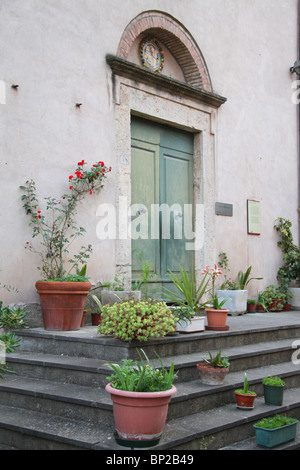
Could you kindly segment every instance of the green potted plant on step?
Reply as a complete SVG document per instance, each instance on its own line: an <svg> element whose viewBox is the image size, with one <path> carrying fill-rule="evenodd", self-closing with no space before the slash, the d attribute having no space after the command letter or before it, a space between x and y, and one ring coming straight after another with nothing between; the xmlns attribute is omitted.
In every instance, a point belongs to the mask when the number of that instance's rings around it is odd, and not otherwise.
<svg viewBox="0 0 300 470"><path fill-rule="evenodd" d="M222 355L221 350L215 357L209 352L209 359L203 358L204 362L198 363L197 366L201 380L204 384L211 385L222 385L229 371L230 362L226 355Z"/></svg>
<svg viewBox="0 0 300 470"><path fill-rule="evenodd" d="M155 365L151 365L149 360L144 351L140 350L145 355L143 359L140 353L140 361L126 360L122 360L121 364L116 364L108 363L109 367L113 370L113 374L107 378L110 382L106 385L105 389L110 394L113 405L113 410L116 432L115 436L118 444L131 447L149 447L158 444L164 429L168 411L169 402L177 390L173 383L177 375L174 372L174 363L172 363L169 372L164 366L159 356L160 368L156 368Z"/></svg>
<svg viewBox="0 0 300 470"><path fill-rule="evenodd" d="M220 259L219 264L223 271L225 280L222 284L220 290L217 290L216 294L222 299L227 299L226 308L230 309L229 310L229 315L236 316L245 314L247 310L247 298L248 292L247 287L251 280L260 280L263 278L250 278L252 266L248 267L246 271L244 272L240 270L237 277L237 281L233 281L230 277L229 279L227 273L229 271L228 266L228 258L225 252L219 254Z"/></svg>
<svg viewBox="0 0 300 470"><path fill-rule="evenodd" d="M247 312L250 313L256 313L256 300L252 299L247 299Z"/></svg>
<svg viewBox="0 0 300 470"><path fill-rule="evenodd" d="M277 415L273 417L266 417L261 420L254 425L255 432L256 436L256 443L261 446L271 448L295 439L297 431L298 420L294 418L289 417L280 415Z"/></svg>
<svg viewBox="0 0 300 470"><path fill-rule="evenodd" d="M268 405L272 405L281 406L283 401L283 395L284 391L285 383L280 377L276 376L272 377L265 377L262 382L262 384L263 382L265 403Z"/></svg>
<svg viewBox="0 0 300 470"><path fill-rule="evenodd" d="M250 391L249 388L249 384L246 372L244 375L244 381L243 388L241 389L236 389L234 393L235 393L237 408L244 409L249 409L247 410L253 409L254 405L254 401L257 395L254 391Z"/></svg>
<svg viewBox="0 0 300 470"><path fill-rule="evenodd" d="M178 319L176 326L176 330L182 333L190 333L202 331L205 329L204 323L206 318L201 313L201 309L204 304L202 299L206 291L209 280L206 274L197 287L196 284L196 279L194 273L188 273L184 268L180 267L180 274L176 274L170 271L169 272L169 276L173 283L176 290L174 292L169 289L164 288L167 298L171 300L174 304L174 313Z"/></svg>
<svg viewBox="0 0 300 470"><path fill-rule="evenodd" d="M68 191L59 199L52 197L45 198L45 206L40 205L36 193L36 186L34 181L27 181L25 185L21 187L23 194L22 198L24 210L29 217L32 230L32 238L40 241L40 249L36 248L34 242L26 242L25 248L41 258L41 266L37 268L41 271L43 279L36 283L37 291L40 297L44 326L48 330L78 330L81 324L85 301L91 287L89 280L86 276L86 265L79 269L90 256L92 249L91 245L82 248L72 256L69 251L74 240L85 233L84 228L76 225L75 218L77 207L87 192L91 197L95 192L99 192L103 187L105 178L111 169L106 167L102 161L93 165L90 170L83 170L86 164L83 159L78 165L76 170L68 179ZM76 270L76 274L72 274L71 270Z"/></svg>
<svg viewBox="0 0 300 470"><path fill-rule="evenodd" d="M283 294L280 290L278 286L272 284L267 286L267 287L263 293L265 301L267 308L267 310L271 312L280 311L283 309Z"/></svg>
<svg viewBox="0 0 300 470"><path fill-rule="evenodd" d="M215 282L218 275L222 274L221 269L214 265L215 268L209 269L208 265L204 270L203 269L201 274L210 276L212 282L211 295L211 300L207 302L206 308L205 308L207 320L207 324L205 328L208 330L220 331L224 331L229 329L229 325L226 325L227 317L229 309L222 307L227 301L227 299L220 299L215 293Z"/></svg>

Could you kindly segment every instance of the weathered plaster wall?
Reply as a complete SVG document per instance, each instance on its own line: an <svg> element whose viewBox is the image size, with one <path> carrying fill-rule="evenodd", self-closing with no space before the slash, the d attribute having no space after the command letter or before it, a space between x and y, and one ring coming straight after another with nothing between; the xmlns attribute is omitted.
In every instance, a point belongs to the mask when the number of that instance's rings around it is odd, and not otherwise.
<svg viewBox="0 0 300 470"><path fill-rule="evenodd" d="M64 194L73 167L82 159L92 163L101 159L114 168L102 194L95 198L87 198L80 210L78 220L87 230L86 243L93 243L94 253L88 268L93 281L112 278L115 266L115 240L100 241L96 234L98 205L103 202L115 203L115 170L119 156L115 147L115 121L110 67L105 62L105 54L116 54L120 39L127 24L142 11L156 9L168 13L184 25L200 47L207 64L215 92L229 99L218 112L215 146L215 200L233 204L233 218L216 216L216 262L219 251L226 251L230 260L232 275L252 264L254 274L264 276L264 281L252 284L254 291L275 280L281 257L273 224L278 215L292 219L297 240L297 107L292 102L292 83L295 78L288 70L297 58L297 0L188 0L142 0L112 1L100 0L2 0L0 4L0 78L6 85L6 104L0 104L0 168L1 172L0 233L1 246L0 281L17 286L21 294L14 296L4 293L3 300L32 302L37 300L33 282L38 278L38 260L23 247L32 234L22 208L19 186L31 177L35 180L41 197ZM261 237L247 236L246 201L249 197L261 201ZM18 91L11 89L11 84L19 84ZM76 102L82 103L80 110L75 107Z"/></svg>

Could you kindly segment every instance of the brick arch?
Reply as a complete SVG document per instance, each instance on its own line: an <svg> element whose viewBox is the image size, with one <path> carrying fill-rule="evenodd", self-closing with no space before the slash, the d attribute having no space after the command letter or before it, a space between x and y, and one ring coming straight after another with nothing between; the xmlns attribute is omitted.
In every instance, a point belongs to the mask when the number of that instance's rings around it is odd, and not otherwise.
<svg viewBox="0 0 300 470"><path fill-rule="evenodd" d="M202 54L197 44L188 31L179 22L169 15L158 11L147 11L140 14L131 21L125 29L120 41L117 52L117 56L126 60L130 49L133 43L138 36L144 33L148 33L157 37L168 49L175 58L181 68L187 83L194 87L208 92L212 92L212 86L208 70Z"/></svg>

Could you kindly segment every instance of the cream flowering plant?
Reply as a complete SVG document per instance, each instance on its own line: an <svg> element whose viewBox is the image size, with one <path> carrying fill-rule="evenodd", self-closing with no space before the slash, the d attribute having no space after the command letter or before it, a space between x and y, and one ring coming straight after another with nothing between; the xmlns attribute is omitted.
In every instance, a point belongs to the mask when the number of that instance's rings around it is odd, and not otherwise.
<svg viewBox="0 0 300 470"><path fill-rule="evenodd" d="M207 276L207 275L211 277L212 285L211 294L211 303L214 309L219 310L222 308L227 299L225 299L221 301L219 299L215 293L215 283L217 276L221 275L222 273L221 269L220 269L215 263L214 268L210 269L207 265L206 268L202 270L201 274Z"/></svg>
<svg viewBox="0 0 300 470"><path fill-rule="evenodd" d="M25 248L34 253L40 256L42 264L38 268L42 273L45 280L85 280L85 276L86 266L79 271L79 265L82 265L90 255L92 249L91 245L84 247L76 254L72 257L68 255L70 246L77 237L84 235L85 229L75 223L75 219L77 204L81 201L85 194L91 195L101 190L104 185L104 181L111 170L111 167L106 167L104 162L100 161L92 166L89 170L85 170L86 161L80 161L74 173L68 177L69 192L65 194L59 199L52 197L45 198L46 204L45 210L41 209L36 193L36 186L33 180L27 181L25 185L20 187L24 192L22 199L24 208L26 213L30 218L29 224L32 228L32 239L39 238L41 246L41 250L36 249L33 243L27 241ZM76 275L70 273L72 269L76 269L77 273ZM66 267L66 258L70 266L69 270Z"/></svg>

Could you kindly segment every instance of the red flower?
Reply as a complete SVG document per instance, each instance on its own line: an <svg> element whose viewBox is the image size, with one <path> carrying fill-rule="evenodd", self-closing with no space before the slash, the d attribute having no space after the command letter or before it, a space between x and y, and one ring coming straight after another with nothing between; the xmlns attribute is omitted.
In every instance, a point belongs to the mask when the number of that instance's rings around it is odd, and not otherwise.
<svg viewBox="0 0 300 470"><path fill-rule="evenodd" d="M72 189L72 186L70 186L69 189Z"/></svg>
<svg viewBox="0 0 300 470"><path fill-rule="evenodd" d="M70 181L73 177L73 175L70 175L69 178Z"/></svg>
<svg viewBox="0 0 300 470"><path fill-rule="evenodd" d="M104 162L99 161L98 163L103 167L104 166Z"/></svg>
<svg viewBox="0 0 300 470"><path fill-rule="evenodd" d="M82 162L78 162L78 166L80 166L84 165L84 160L80 161Z"/></svg>
<svg viewBox="0 0 300 470"><path fill-rule="evenodd" d="M92 189L90 189L90 194L92 194Z"/></svg>

